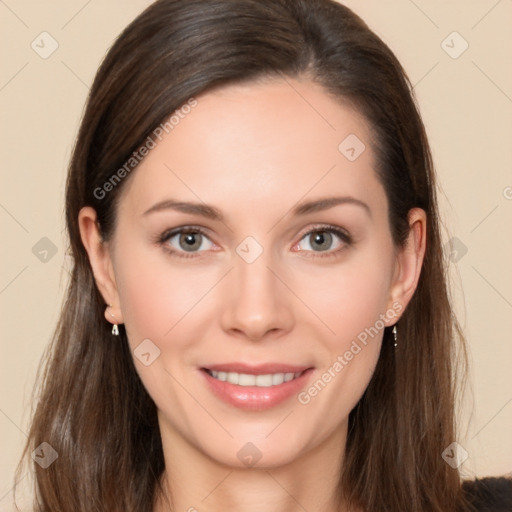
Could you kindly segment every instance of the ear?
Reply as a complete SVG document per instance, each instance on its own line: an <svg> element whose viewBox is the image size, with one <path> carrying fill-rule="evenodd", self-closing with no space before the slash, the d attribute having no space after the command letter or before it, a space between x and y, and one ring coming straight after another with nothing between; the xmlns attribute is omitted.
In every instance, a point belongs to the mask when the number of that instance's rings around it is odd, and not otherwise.
<svg viewBox="0 0 512 512"><path fill-rule="evenodd" d="M96 284L108 307L105 310L105 317L107 321L113 324L119 324L123 323L123 319L119 304L119 297L113 267L110 249L108 243L102 239L99 228L96 211L91 207L83 207L79 213L78 219L81 238L83 244L87 252Z"/></svg>
<svg viewBox="0 0 512 512"><path fill-rule="evenodd" d="M393 304L399 303L402 307L401 312L405 310L415 291L420 277L426 246L426 214L424 210L419 208L414 208L409 211L408 217L409 227L409 234L404 246L399 249L396 259L394 277L391 285L389 302L388 307L392 307Z"/></svg>

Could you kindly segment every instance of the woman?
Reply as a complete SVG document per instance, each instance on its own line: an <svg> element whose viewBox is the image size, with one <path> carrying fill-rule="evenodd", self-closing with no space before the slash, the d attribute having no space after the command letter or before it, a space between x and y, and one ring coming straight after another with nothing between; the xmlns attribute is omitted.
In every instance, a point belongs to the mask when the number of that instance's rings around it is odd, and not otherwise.
<svg viewBox="0 0 512 512"><path fill-rule="evenodd" d="M350 10L332 1L278 0L165 0L154 3L123 32L108 54L94 81L70 166L66 196L66 216L74 268L26 449L35 459L39 511L117 511L219 510L424 511L471 510L461 485L454 422L454 350L461 334L449 303L439 231L434 175L427 139L403 69L385 44Z"/></svg>

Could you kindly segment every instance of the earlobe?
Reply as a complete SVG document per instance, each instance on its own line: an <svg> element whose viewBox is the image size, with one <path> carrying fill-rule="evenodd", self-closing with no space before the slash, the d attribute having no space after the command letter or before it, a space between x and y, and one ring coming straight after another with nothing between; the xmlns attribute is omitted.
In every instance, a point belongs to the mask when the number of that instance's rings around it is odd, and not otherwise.
<svg viewBox="0 0 512 512"><path fill-rule="evenodd" d="M112 262L111 255L108 245L102 239L98 224L96 211L91 207L87 206L82 208L79 213L78 219L81 238L83 244L86 250L93 273L96 284L105 302L109 307L105 309L105 316L106 320L113 324L118 324L123 322L122 315L119 305L119 299Z"/></svg>
<svg viewBox="0 0 512 512"><path fill-rule="evenodd" d="M424 210L419 208L414 208L409 211L408 219L409 221L409 234L405 246L399 249L397 256L396 266L396 270L390 293L390 304L400 303L403 311L411 299L417 287L424 259L426 247L426 214Z"/></svg>

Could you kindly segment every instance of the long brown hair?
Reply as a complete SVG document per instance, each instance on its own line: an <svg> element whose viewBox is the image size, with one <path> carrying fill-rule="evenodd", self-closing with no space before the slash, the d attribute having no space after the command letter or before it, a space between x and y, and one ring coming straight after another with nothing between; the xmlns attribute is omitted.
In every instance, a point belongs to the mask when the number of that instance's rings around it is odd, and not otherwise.
<svg viewBox="0 0 512 512"><path fill-rule="evenodd" d="M377 165L376 172L387 194L392 237L396 246L404 245L408 232L407 213L416 206L427 211L427 248L418 288L399 322L400 350L394 350L390 330L386 329L379 361L366 392L349 417L349 429L344 466L340 479L340 494L350 504L366 510L445 512L463 507L460 476L440 455L456 439L454 420L455 399L454 372L456 347L462 336L450 304L441 241L434 170L426 135L407 76L390 49L349 9L331 0L159 0L150 6L124 30L106 56L93 82L70 165L66 193L66 220L73 266L62 313L47 355L25 455L45 441L58 453L58 459L45 469L34 463L37 512L152 511L164 465L164 460L155 406L135 371L124 328L120 329L121 342L112 343L111 326L104 319L104 302L94 282L92 271L79 235L78 212L87 204L96 210L102 235L107 241L115 229L117 203L128 178L115 183L106 194L98 192L144 143L152 131L188 100L215 87L270 76L307 77L322 85L326 91L351 104L371 123Z"/></svg>

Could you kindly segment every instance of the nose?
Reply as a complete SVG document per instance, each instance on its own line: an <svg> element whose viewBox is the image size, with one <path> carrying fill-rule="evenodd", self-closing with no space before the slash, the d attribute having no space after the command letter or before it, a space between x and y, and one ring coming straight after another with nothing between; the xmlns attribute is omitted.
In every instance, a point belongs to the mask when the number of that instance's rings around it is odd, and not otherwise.
<svg viewBox="0 0 512 512"><path fill-rule="evenodd" d="M224 303L221 322L224 330L229 333L244 337L252 341L258 341L269 337L276 338L292 330L294 323L292 298L290 292L276 276L276 271L270 268L269 262L264 253L256 261L249 263L240 258L236 262L228 280L226 293L228 298Z"/></svg>

